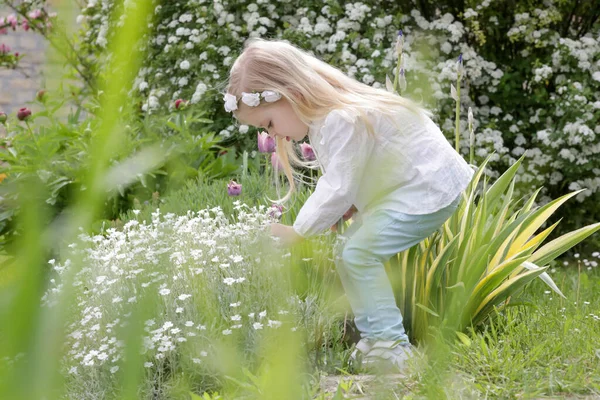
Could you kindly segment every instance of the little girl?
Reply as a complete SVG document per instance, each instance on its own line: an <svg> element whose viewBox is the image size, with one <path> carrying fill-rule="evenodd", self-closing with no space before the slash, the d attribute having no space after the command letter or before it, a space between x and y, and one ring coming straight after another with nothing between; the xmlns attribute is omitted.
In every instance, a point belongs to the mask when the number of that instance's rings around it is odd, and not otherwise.
<svg viewBox="0 0 600 400"><path fill-rule="evenodd" d="M362 352L364 362L387 360L402 368L413 350L408 340L384 265L392 256L417 244L434 232L452 215L473 175L474 171L452 147L426 111L407 99L356 81L337 69L285 41L250 39L231 68L228 86L224 95L225 109L243 123L263 128L276 139L278 155L291 188L281 201L287 201L295 190L293 165L307 165L297 155L294 144L308 137L323 173L311 195L301 209L293 225L272 224L271 233L287 245L321 233L355 212L352 224L344 234L341 248L337 250L336 267L350 303L361 338L352 357L356 358Z"/></svg>

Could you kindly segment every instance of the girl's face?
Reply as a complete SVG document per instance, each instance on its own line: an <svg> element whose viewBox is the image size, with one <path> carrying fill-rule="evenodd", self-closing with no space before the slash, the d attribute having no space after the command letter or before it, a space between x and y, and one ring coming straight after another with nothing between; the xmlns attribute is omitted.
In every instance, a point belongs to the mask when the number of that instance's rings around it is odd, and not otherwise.
<svg viewBox="0 0 600 400"><path fill-rule="evenodd" d="M241 106L237 114L237 118L242 123L265 129L270 136L275 137L280 137L285 140L292 140L299 141L303 140L308 133L309 126L299 119L288 100L282 97L280 100L272 103L261 103L258 107Z"/></svg>

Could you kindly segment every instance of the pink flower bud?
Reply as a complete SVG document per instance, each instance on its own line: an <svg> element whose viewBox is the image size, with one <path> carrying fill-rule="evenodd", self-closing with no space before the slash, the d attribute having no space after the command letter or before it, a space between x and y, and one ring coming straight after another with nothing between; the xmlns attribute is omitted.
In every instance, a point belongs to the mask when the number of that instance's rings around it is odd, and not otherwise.
<svg viewBox="0 0 600 400"><path fill-rule="evenodd" d="M27 20L23 20L21 24L22 28L26 31L27 31L31 28L30 27Z"/></svg>
<svg viewBox="0 0 600 400"><path fill-rule="evenodd" d="M275 151L276 145L275 140L271 137L265 132L260 132L257 139L258 147L259 152L264 153L271 153Z"/></svg>
<svg viewBox="0 0 600 400"><path fill-rule="evenodd" d="M0 112L0 123L4 124L6 122L7 118L8 118L6 113L2 112Z"/></svg>
<svg viewBox="0 0 600 400"><path fill-rule="evenodd" d="M300 146L302 154L303 157L305 161L314 161L316 158L313 148L307 143L301 143Z"/></svg>
<svg viewBox="0 0 600 400"><path fill-rule="evenodd" d="M280 219L282 215L283 211L283 206L279 204L273 204L270 209L269 208L268 214L271 218Z"/></svg>
<svg viewBox="0 0 600 400"><path fill-rule="evenodd" d="M38 91L36 95L37 100L41 102L45 99L46 91L47 90L42 89Z"/></svg>
<svg viewBox="0 0 600 400"><path fill-rule="evenodd" d="M31 110L30 110L27 108L20 108L17 114L17 118L21 121L22 121L28 118L31 114Z"/></svg>
<svg viewBox="0 0 600 400"><path fill-rule="evenodd" d="M232 180L227 186L228 195L231 196L239 196L241 193L242 189L242 185L237 183L236 182Z"/></svg>
<svg viewBox="0 0 600 400"><path fill-rule="evenodd" d="M28 17L33 20L40 18L42 16L42 12L40 9L36 9L28 13Z"/></svg>
<svg viewBox="0 0 600 400"><path fill-rule="evenodd" d="M18 20L17 18L13 13L6 18L6 22L11 25L14 31L15 29L18 24Z"/></svg>
<svg viewBox="0 0 600 400"><path fill-rule="evenodd" d="M175 108L178 109L183 108L187 105L187 101L186 101L182 99L177 99L175 102Z"/></svg>

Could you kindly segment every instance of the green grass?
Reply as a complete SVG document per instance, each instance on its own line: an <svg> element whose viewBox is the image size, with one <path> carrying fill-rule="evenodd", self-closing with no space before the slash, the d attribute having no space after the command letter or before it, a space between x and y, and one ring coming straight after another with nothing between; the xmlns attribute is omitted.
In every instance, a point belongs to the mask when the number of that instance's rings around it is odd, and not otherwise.
<svg viewBox="0 0 600 400"><path fill-rule="evenodd" d="M201 180L187 181L179 190L175 190L164 198L158 198L147 204L140 204L139 211L137 217L131 209L119 217L123 223L133 219L142 220L149 220L152 212L159 208L162 214L173 213L180 215L185 214L190 210L195 211L209 207L220 206L226 216L231 217L234 212L234 202L238 201L250 205L263 205L269 208L272 204L269 199L273 200L285 195L284 189L278 194L273 184L260 174L248 174L236 181L242 184L242 192L240 196L229 196L227 192L227 180L220 179L207 182ZM293 199L287 203L281 223L292 224L305 199L310 194L306 186L301 186Z"/></svg>
<svg viewBox="0 0 600 400"><path fill-rule="evenodd" d="M495 317L493 323L487 325L485 330L474 335L470 345L456 345L453 366L470 378L478 392L491 398L530 398L542 396L560 396L568 394L600 394L600 274L597 269L580 271L575 268L559 269L552 275L567 298L563 299L553 293L548 293L548 287L538 280L519 298L514 300L514 306L507 308Z"/></svg>
<svg viewBox="0 0 600 400"><path fill-rule="evenodd" d="M468 340L453 343L443 350L448 351L447 358L442 354L429 353L429 364L412 369L406 378L382 379L368 385L354 385L359 377L351 376L338 386L338 398L352 398L362 391L376 399L417 398L443 399L472 398L513 399L568 398L597 398L600 394L600 274L596 267L591 270L568 267L556 269L552 275L567 298L563 299L548 291L547 286L537 279L524 293L512 301L512 305L497 313L491 322L476 330L471 330ZM355 371L339 365L343 373ZM322 398L332 398L333 394L321 394Z"/></svg>

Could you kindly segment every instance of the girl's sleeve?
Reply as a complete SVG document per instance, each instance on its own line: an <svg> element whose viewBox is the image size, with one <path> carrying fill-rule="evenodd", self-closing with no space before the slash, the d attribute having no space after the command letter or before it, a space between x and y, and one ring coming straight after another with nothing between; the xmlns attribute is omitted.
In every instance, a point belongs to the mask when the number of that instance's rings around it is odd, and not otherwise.
<svg viewBox="0 0 600 400"><path fill-rule="evenodd" d="M315 190L302 207L293 225L293 229L301 236L307 237L319 234L334 225L353 204L355 200L367 161L372 153L375 138L368 134L362 121L355 116L353 117L343 110L333 110L327 117L322 129L325 146L328 150L328 164L325 172L318 181Z"/></svg>

